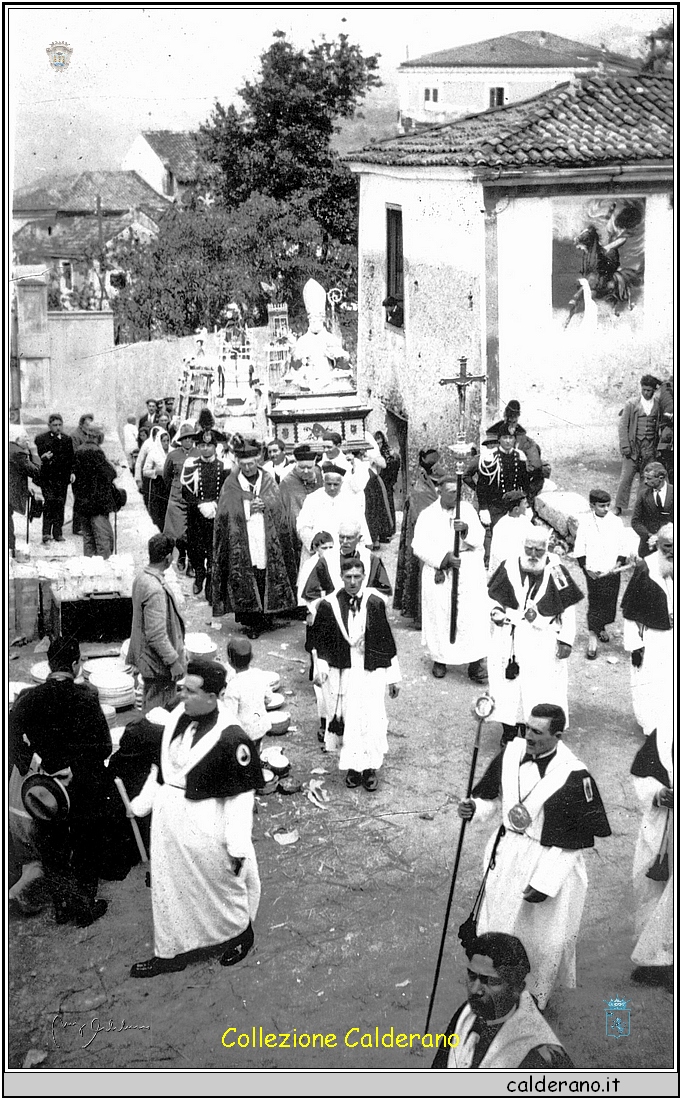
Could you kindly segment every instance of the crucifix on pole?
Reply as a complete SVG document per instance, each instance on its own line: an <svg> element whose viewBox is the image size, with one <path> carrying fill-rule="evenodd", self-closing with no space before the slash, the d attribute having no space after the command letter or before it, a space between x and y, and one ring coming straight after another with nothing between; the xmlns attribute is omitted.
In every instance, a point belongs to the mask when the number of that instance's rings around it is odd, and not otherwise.
<svg viewBox="0 0 682 1100"><path fill-rule="evenodd" d="M457 387L459 402L458 432L456 442L448 448L453 452L456 462L457 487L455 519L454 547L453 551L455 563L453 567L450 626L450 644L455 643L457 632L459 564L462 527L460 516L463 475L469 448L466 439L466 392L469 385L475 382L486 382L486 374L477 376L467 374L467 356L461 356L459 360L459 373L455 378L439 378L439 385L443 386L453 384Z"/></svg>

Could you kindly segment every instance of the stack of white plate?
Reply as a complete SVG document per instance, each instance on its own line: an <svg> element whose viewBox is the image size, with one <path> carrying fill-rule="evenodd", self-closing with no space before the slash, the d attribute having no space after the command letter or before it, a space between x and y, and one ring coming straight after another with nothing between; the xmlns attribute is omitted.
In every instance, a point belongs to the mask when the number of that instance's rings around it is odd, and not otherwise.
<svg viewBox="0 0 682 1100"><path fill-rule="evenodd" d="M37 663L32 666L30 672L32 679L39 683L44 683L49 675L51 670L48 661L43 661Z"/></svg>
<svg viewBox="0 0 682 1100"><path fill-rule="evenodd" d="M187 633L184 640L187 657L188 660L197 659L210 659L214 658L217 651L217 646L207 634L198 632L200 633Z"/></svg>
<svg viewBox="0 0 682 1100"><path fill-rule="evenodd" d="M266 710L271 711L279 709L284 704L285 698L281 693L273 692L269 701L266 705Z"/></svg>
<svg viewBox="0 0 682 1100"><path fill-rule="evenodd" d="M271 691L275 692L279 691L281 684L281 679L279 674L275 672L266 671L265 674L268 679L268 685Z"/></svg>
<svg viewBox="0 0 682 1100"><path fill-rule="evenodd" d="M110 657L106 658L100 658L90 659L85 662L82 667L82 672L85 677L89 679L94 672L98 673L123 672L125 669L125 661L120 657Z"/></svg>
<svg viewBox="0 0 682 1100"><path fill-rule="evenodd" d="M107 704L117 710L135 706L135 689L133 677L119 670L96 670L90 674L90 684L98 690L100 704Z"/></svg>
<svg viewBox="0 0 682 1100"><path fill-rule="evenodd" d="M122 644L120 650L120 656L124 663L127 663L127 659L130 642L131 638L127 638Z"/></svg>

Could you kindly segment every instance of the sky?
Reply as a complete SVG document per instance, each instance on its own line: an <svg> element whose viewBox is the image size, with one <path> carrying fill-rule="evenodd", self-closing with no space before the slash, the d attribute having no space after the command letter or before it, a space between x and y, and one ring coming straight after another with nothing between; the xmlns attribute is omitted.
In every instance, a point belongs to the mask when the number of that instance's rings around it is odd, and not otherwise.
<svg viewBox="0 0 682 1100"><path fill-rule="evenodd" d="M193 129L208 118L216 98L226 106L243 83L258 76L260 54L271 45L273 31L284 30L298 47L308 47L312 41L345 33L367 53L381 53L381 76L390 86L380 94L389 96L396 68L404 59L518 30L544 30L591 44L605 43L610 49L638 55L647 32L672 19L672 9L649 4L575 5L409 5L178 5L70 7L66 5L7 6L6 39L11 162L16 187L48 180L55 173L117 168L140 129ZM74 51L69 68L61 73L52 70L45 50L54 42L67 42Z"/></svg>

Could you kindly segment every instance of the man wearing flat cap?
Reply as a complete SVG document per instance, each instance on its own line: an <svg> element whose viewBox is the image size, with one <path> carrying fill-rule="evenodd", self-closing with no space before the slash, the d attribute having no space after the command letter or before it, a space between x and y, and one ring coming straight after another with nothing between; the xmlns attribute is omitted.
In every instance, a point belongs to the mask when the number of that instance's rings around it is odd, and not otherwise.
<svg viewBox="0 0 682 1100"><path fill-rule="evenodd" d="M654 376L646 373L640 380L640 394L626 402L620 414L618 429L619 442L622 459L621 477L615 500L615 514L619 515L629 508L631 487L636 475L640 477L640 488L642 487L644 467L656 458L659 400L657 392L661 382Z"/></svg>
<svg viewBox="0 0 682 1100"><path fill-rule="evenodd" d="M615 621L621 576L616 570L626 562L628 555L626 535L622 520L609 511L611 499L609 492L599 487L589 491L590 512L580 518L573 554L586 577L588 601L587 619L589 638L586 659L593 660L597 657L598 642L608 643L610 639L606 627Z"/></svg>
<svg viewBox="0 0 682 1100"><path fill-rule="evenodd" d="M181 473L182 498L187 506L187 555L195 575L193 594L199 595L206 584L205 596L208 602L212 602L212 582L214 527L218 499L227 473L216 455L217 443L225 441L225 435L215 429L212 413L206 408L201 410L198 430L194 436L197 454L185 459Z"/></svg>
<svg viewBox="0 0 682 1100"><path fill-rule="evenodd" d="M296 606L295 586L296 576L294 551L282 514L279 490L273 478L258 465L262 449L258 441L234 435L231 443L238 463L223 485L216 516L213 584L213 607L215 616L234 612L236 621L242 623L248 636L255 638L272 624L273 615L291 613Z"/></svg>
<svg viewBox="0 0 682 1100"><path fill-rule="evenodd" d="M293 452L294 464L288 467L281 478L279 487L283 522L288 532L294 552L296 571L300 568L301 542L297 529L297 520L304 503L309 496L322 486L322 472L320 466L316 464L316 454L307 443L295 447Z"/></svg>
<svg viewBox="0 0 682 1100"><path fill-rule="evenodd" d="M242 729L234 721L233 712L221 707L218 701L226 682L226 669L214 661L198 660L189 662L182 686L183 701L165 718L159 768L153 764L146 784L131 805L137 817L153 813L151 850L154 956L132 966L131 977L142 979L184 970L191 952L214 947L223 966L235 965L245 957L254 942L252 923L258 909L260 885L252 837L254 793L264 782L256 748ZM152 718L163 717L163 712L152 711Z"/></svg>

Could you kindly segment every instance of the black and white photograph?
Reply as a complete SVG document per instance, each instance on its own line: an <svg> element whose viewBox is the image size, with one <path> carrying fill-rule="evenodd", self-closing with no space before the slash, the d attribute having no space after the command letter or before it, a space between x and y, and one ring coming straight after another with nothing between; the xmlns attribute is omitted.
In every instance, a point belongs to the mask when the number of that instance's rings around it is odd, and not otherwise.
<svg viewBox="0 0 682 1100"><path fill-rule="evenodd" d="M637 1097L678 1095L676 821L677 650L675 568L676 4L242 4L58 5L4 4L6 95L6 501L5 1094L9 1096L204 1095L482 1095L585 1091Z"/></svg>

